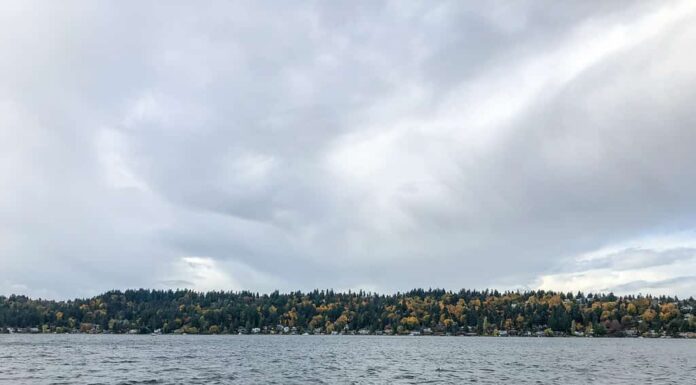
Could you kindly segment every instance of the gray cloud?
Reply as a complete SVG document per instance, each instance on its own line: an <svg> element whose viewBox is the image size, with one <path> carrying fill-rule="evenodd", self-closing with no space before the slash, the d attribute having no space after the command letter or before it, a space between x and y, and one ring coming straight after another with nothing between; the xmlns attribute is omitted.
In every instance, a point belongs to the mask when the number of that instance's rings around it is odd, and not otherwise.
<svg viewBox="0 0 696 385"><path fill-rule="evenodd" d="M598 268L614 271L662 264L674 266L690 261L690 247L675 243L667 253L627 246L627 254L586 265L572 263L577 256L616 244L630 244L647 236L690 231L696 226L693 105L696 96L694 8L687 2L551 3L375 2L210 4L100 3L77 2L58 5L7 2L0 13L0 263L0 291L58 297L90 295L111 288L185 284L194 287L245 288L255 290L365 287L386 292L414 287L523 287L549 272L564 271L570 260L577 271ZM681 283L671 286L679 295L696 287Z"/></svg>
<svg viewBox="0 0 696 385"><path fill-rule="evenodd" d="M674 263L691 259L696 257L696 249L683 247L681 248L662 250L657 250L634 248L629 248L613 253L608 254L604 258L582 261L576 265L576 269L583 270L608 268L614 271L620 271L651 267L674 264Z"/></svg>
<svg viewBox="0 0 696 385"><path fill-rule="evenodd" d="M659 281L643 281L645 280L634 281L624 284L615 286L615 287L602 289L605 291L616 291L640 293L640 292L645 291L649 293L651 289L666 288L672 288L678 285L684 285L687 287L691 287L696 280L696 276L682 276Z"/></svg>
<svg viewBox="0 0 696 385"><path fill-rule="evenodd" d="M195 283L191 281L183 280L165 280L158 282L161 284L169 288L181 288L194 287Z"/></svg>

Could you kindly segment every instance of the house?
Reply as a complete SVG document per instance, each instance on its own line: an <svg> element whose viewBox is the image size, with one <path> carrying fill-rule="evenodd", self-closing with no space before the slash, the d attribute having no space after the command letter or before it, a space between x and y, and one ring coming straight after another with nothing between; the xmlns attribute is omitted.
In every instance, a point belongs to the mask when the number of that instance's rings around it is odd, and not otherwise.
<svg viewBox="0 0 696 385"><path fill-rule="evenodd" d="M422 334L418 331L413 331L408 334L411 336L419 336Z"/></svg>
<svg viewBox="0 0 696 385"><path fill-rule="evenodd" d="M252 328L252 334L259 334L261 330L260 328L256 327L254 328Z"/></svg>
<svg viewBox="0 0 696 385"><path fill-rule="evenodd" d="M369 335L370 333L371 332L367 329L360 329L358 332L359 335Z"/></svg>
<svg viewBox="0 0 696 385"><path fill-rule="evenodd" d="M506 337L508 336L508 332L504 330L500 331L499 331L498 335L501 337Z"/></svg>

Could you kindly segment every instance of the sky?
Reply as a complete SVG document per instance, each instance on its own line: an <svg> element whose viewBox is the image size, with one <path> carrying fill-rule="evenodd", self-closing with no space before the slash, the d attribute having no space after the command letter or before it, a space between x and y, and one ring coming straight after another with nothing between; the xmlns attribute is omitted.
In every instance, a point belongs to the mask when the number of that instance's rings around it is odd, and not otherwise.
<svg viewBox="0 0 696 385"><path fill-rule="evenodd" d="M0 2L0 293L59 299L92 296L107 290L131 288L274 291L327 289L391 293L415 288L536 290L696 295L696 1L490 1L305 1L204 2L94 1L37 2L13 0Z"/></svg>

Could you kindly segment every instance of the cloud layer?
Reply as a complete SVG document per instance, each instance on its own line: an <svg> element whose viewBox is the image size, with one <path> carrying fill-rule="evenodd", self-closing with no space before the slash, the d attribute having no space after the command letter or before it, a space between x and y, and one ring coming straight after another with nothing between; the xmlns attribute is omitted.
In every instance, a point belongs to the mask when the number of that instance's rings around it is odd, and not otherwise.
<svg viewBox="0 0 696 385"><path fill-rule="evenodd" d="M538 288L696 295L694 244L696 240L696 121L692 107L696 98L696 6L691 2L638 2L633 4L543 3L381 2L198 4L140 2L37 4L24 1L0 4L0 278L0 293L18 292L49 297L87 296L112 288L138 287L214 289L289 290L333 287L391 291L415 287Z"/></svg>

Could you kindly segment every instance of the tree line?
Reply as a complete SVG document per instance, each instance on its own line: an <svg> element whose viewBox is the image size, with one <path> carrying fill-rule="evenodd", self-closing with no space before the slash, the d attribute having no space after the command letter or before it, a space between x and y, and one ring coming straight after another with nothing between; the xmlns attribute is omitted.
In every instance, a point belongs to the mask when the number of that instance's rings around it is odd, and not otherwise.
<svg viewBox="0 0 696 385"><path fill-rule="evenodd" d="M610 294L563 293L550 291L500 292L493 290L462 290L457 292L435 289L419 289L388 295L359 291L342 293L331 290L261 294L247 291L233 292L214 291L205 293L188 290L140 290L113 290L92 298L61 301L34 299L18 295L0 296L0 330L5 332L30 329L34 332L143 333L229 334L234 333L389 334L428 333L432 334L507 335L592 335L596 336L679 335L696 332L696 300L662 296L617 296Z"/></svg>

